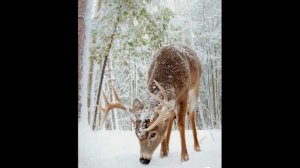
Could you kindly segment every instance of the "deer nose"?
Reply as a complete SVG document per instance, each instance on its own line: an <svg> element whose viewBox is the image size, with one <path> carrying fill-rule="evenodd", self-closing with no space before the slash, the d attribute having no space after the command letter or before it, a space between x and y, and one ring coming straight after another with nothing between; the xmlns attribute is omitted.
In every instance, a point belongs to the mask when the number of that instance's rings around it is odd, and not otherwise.
<svg viewBox="0 0 300 168"><path fill-rule="evenodd" d="M145 165L149 164L150 160L148 159L140 158L140 162L143 164L147 164Z"/></svg>

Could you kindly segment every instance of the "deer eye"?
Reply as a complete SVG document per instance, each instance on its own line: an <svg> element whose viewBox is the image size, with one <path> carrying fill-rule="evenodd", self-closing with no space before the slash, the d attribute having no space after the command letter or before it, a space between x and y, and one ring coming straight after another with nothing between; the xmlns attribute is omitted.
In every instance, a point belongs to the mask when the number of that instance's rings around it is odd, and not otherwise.
<svg viewBox="0 0 300 168"><path fill-rule="evenodd" d="M150 136L150 138L154 138L156 135L156 133L152 133Z"/></svg>

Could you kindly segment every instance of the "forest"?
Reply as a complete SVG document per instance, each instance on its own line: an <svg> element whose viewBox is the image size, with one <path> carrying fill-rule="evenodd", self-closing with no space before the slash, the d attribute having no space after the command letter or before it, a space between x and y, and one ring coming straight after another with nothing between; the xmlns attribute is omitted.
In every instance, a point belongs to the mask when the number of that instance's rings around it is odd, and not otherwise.
<svg viewBox="0 0 300 168"><path fill-rule="evenodd" d="M114 88L124 104L130 107L135 98L142 100L148 95L147 78L148 70L154 55L159 49L170 44L175 44L179 43L188 45L196 54L200 61L201 71L199 90L199 97L196 101L195 120L198 139L201 150L194 150L193 142L195 142L193 128L186 115L185 120L185 129L178 129L176 120L174 120L170 136L170 150L167 157L162 158L159 148L163 148L163 143L153 152L152 160L148 166L153 168L164 167L181 168L188 167L221 168L222 94L222 49L221 30L222 24L221 11L221 0L94 0L78 0L78 124L78 163L80 168L115 167L142 167L140 155L141 149L135 134L135 126L130 122L131 117L123 111L116 109L111 110L106 117L104 111L105 104L104 93L107 97L109 102L114 102L116 98L112 92ZM185 162L180 159L182 148L182 139L181 134L185 130L186 147L190 160Z"/></svg>
<svg viewBox="0 0 300 168"><path fill-rule="evenodd" d="M143 98L147 93L146 78L148 68L154 54L162 47L168 44L175 43L183 43L189 45L197 54L201 63L202 72L200 82L200 92L196 112L196 124L198 129L221 129L222 98L221 39L221 0L193 0L189 1L179 0L91 0L87 1L78 1L83 8L79 8L79 65L78 72L79 82L78 86L79 92L79 102L78 113L79 121L87 122L91 129L97 131L103 114L96 104L103 105L104 103L101 93L102 89L111 101L113 97L111 90L114 85L122 102L129 105L134 98ZM126 115L119 110L115 109L109 114L103 129L110 130L132 130L132 125ZM190 129L190 124L186 121L186 129ZM177 129L175 119L173 129Z"/></svg>

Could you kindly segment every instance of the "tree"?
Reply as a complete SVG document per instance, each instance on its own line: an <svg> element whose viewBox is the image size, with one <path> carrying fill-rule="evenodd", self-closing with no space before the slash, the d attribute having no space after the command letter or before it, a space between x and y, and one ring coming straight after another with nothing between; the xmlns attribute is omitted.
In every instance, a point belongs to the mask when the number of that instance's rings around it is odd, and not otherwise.
<svg viewBox="0 0 300 168"><path fill-rule="evenodd" d="M81 96L80 98L81 88L82 90L80 82L82 78L82 74L83 68L82 69L83 50L84 38L85 32L84 17L84 13L86 5L85 6L86 2L85 0L79 0L78 13L78 82L79 80L78 85L78 114L80 118L81 104Z"/></svg>
<svg viewBox="0 0 300 168"><path fill-rule="evenodd" d="M141 1L137 0L116 1L102 0L95 0L94 14L91 20L91 26L89 46L89 66L82 76L87 75L88 79L86 82L87 92L88 120L93 129L97 130L98 125L101 118L98 107L102 103L100 94L101 90L105 91L110 96L110 86L114 85L118 92L122 101L126 104L130 104L134 98L141 98L146 97L147 92L146 75L151 58L157 51L161 47L170 43L179 42L185 43L191 46L197 54L201 62L202 72L200 88L200 95L198 107L196 111L196 123L197 127L202 129L221 128L221 118L222 106L220 102L222 98L221 67L221 0L192 0L188 2L181 0L145 0ZM132 128L127 116L118 110L114 110L111 114L105 128L128 130Z"/></svg>
<svg viewBox="0 0 300 168"><path fill-rule="evenodd" d="M103 9L99 11L96 15L97 20L94 25L92 32L93 38L95 38L95 42L91 49L91 58L102 64L101 77L96 100L96 105L93 120L93 129L96 129L96 121L98 113L98 106L100 98L100 93L102 89L102 85L108 58L114 59L118 58L121 60L128 60L128 62L115 62L118 63L125 64L124 69L126 69L126 67L136 75L130 74L128 79L131 98L133 100L133 96L137 96L138 90L138 76L137 63L136 61L133 65L130 60L141 61L140 56L147 58L150 56L150 50L156 50L163 45L163 38L166 31L167 25L166 23L169 21L172 14L171 11L166 8L153 14L146 9L147 2L139 1L121 1L117 2L111 1L107 1L102 5ZM163 23L155 23L155 19L161 19ZM128 51L128 53L124 55L124 51Z"/></svg>

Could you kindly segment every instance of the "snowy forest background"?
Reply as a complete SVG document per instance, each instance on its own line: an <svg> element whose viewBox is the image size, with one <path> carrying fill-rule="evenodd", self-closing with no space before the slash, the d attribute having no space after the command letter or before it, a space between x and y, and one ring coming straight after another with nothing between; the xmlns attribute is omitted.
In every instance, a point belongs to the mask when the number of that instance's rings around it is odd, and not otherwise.
<svg viewBox="0 0 300 168"><path fill-rule="evenodd" d="M124 104L130 105L134 98L142 98L147 94L146 79L147 70L152 57L159 48L168 44L178 42L187 44L198 54L202 68L202 72L200 88L200 96L197 107L196 114L196 124L198 129L221 129L221 115L222 111L221 98L222 100L221 65L221 0L192 0L188 1L182 0L79 0L79 15L78 20L79 32L79 66L78 70L79 80L79 99L78 114L79 120L89 125L91 129L98 130L101 118L101 111L96 110L97 99L103 107L102 95L98 98L101 78L104 65L106 66L103 76L102 89L106 94L112 100L111 88L112 84L116 89L120 97ZM127 115L118 110L113 110L109 115L108 119L105 124L105 130L132 130L132 126ZM190 125L187 118L186 123L186 129L190 129ZM175 121L173 129L177 129L176 121Z"/></svg>

